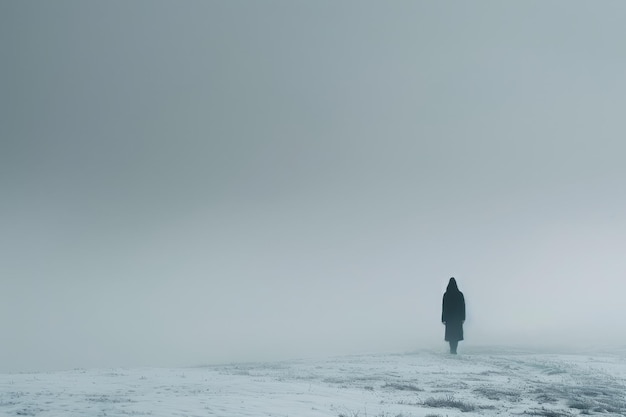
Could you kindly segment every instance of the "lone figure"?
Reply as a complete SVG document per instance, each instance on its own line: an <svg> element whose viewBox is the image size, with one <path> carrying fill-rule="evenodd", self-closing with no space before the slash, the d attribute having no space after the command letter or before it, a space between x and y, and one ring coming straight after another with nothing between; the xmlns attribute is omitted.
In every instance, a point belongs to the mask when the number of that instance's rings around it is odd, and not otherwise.
<svg viewBox="0 0 626 417"><path fill-rule="evenodd" d="M442 322L445 326L445 341L449 341L451 354L457 354L457 350L458 342L463 340L463 324L465 320L465 302L463 293L459 291L455 278L453 276L449 281L446 292L444 293L442 307Z"/></svg>

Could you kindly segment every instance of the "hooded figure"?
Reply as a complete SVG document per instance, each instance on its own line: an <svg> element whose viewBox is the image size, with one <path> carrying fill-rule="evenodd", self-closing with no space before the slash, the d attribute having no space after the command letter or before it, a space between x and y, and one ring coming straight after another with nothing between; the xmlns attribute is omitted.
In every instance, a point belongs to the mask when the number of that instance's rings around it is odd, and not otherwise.
<svg viewBox="0 0 626 417"><path fill-rule="evenodd" d="M456 354L457 347L459 341L463 340L463 324L465 320L465 303L463 293L459 291L455 278L451 277L446 291L443 297L442 314L442 323L446 326L445 331L445 341L449 341L451 354Z"/></svg>

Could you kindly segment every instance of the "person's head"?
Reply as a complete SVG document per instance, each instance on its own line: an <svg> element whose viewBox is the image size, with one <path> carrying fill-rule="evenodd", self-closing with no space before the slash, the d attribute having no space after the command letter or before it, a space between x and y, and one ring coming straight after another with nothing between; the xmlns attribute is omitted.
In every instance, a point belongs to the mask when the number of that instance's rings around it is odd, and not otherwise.
<svg viewBox="0 0 626 417"><path fill-rule="evenodd" d="M458 287L456 281L454 277L451 277L448 284L447 289L449 291L457 291L458 289Z"/></svg>

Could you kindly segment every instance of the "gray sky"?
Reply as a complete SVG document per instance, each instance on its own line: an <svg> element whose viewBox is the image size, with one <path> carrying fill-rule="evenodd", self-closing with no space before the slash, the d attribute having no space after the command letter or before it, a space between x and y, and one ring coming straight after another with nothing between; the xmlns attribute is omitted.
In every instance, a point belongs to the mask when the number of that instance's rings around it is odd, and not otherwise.
<svg viewBox="0 0 626 417"><path fill-rule="evenodd" d="M441 297L449 276L455 276L467 300L466 344L626 344L623 328L626 231L625 155L626 58L623 2L433 2L162 2L2 1L0 9L0 371L103 366L178 365L444 346L440 317Z"/></svg>

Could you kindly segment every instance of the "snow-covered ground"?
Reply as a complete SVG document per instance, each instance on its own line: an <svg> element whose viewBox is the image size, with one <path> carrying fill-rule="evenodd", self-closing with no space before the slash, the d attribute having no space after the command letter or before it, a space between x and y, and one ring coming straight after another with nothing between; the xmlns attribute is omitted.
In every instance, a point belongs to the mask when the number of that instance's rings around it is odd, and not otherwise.
<svg viewBox="0 0 626 417"><path fill-rule="evenodd" d="M283 362L237 364L189 368L98 369L40 373L0 374L0 415L20 416L299 416L371 417L422 416L497 416L520 415L554 416L585 415L626 416L626 352L563 354L553 354L493 349L463 349L457 357L449 355L443 351L421 351L403 354L367 355Z"/></svg>

